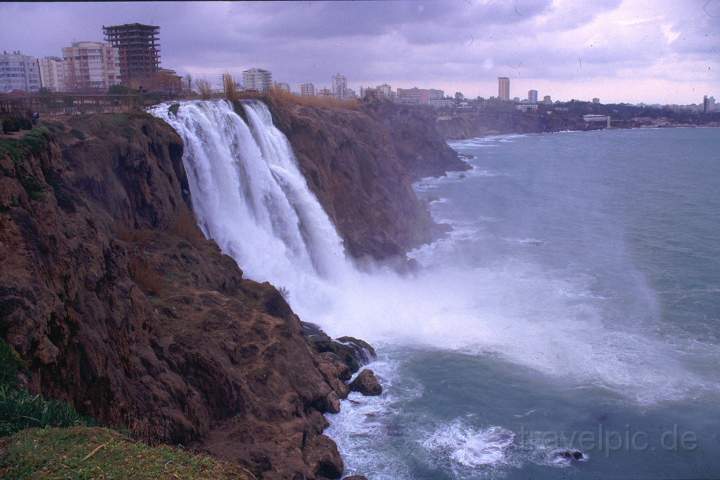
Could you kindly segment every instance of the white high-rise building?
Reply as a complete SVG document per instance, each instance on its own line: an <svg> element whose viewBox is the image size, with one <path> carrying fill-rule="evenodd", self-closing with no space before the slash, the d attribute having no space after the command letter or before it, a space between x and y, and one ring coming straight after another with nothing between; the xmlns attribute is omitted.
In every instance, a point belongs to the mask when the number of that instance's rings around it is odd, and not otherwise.
<svg viewBox="0 0 720 480"><path fill-rule="evenodd" d="M273 85L271 72L263 69L256 68L253 68L243 71L243 85L246 90L253 90L258 92L265 93L269 91Z"/></svg>
<svg viewBox="0 0 720 480"><path fill-rule="evenodd" d="M338 73L332 77L332 92L333 96L339 99L344 99L347 95L347 80L345 76Z"/></svg>
<svg viewBox="0 0 720 480"><path fill-rule="evenodd" d="M9 53L5 51L0 56L0 92L4 93L15 91L37 92L41 87L39 66L36 58L23 54L18 51Z"/></svg>
<svg viewBox="0 0 720 480"><path fill-rule="evenodd" d="M119 55L118 50L108 43L100 42L81 41L75 42L70 46L62 49L64 62L65 84L67 90L80 91L105 91L111 86L121 84Z"/></svg>
<svg viewBox="0 0 720 480"><path fill-rule="evenodd" d="M393 92L391 86L388 84L383 84L378 86L377 87L377 91L387 98L391 98L393 96Z"/></svg>
<svg viewBox="0 0 720 480"><path fill-rule="evenodd" d="M40 59L39 60L40 75L42 87L53 92L61 92L66 91L65 80L65 68L63 59L56 57L45 57Z"/></svg>
<svg viewBox="0 0 720 480"><path fill-rule="evenodd" d="M409 89L397 88L396 101L403 104L427 105L435 103L444 98L444 93L442 90L434 89L420 89L416 87Z"/></svg>
<svg viewBox="0 0 720 480"><path fill-rule="evenodd" d="M300 90L301 96L315 96L315 88L313 83L304 83L300 85Z"/></svg>
<svg viewBox="0 0 720 480"><path fill-rule="evenodd" d="M538 91L533 89L528 91L528 99L529 103L537 103L538 101Z"/></svg>

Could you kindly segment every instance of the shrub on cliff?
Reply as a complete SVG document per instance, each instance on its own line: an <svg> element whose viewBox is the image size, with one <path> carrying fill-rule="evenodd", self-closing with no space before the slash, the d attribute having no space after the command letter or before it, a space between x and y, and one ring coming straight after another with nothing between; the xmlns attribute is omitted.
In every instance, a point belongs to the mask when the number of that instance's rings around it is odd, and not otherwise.
<svg viewBox="0 0 720 480"><path fill-rule="evenodd" d="M15 174L28 195L31 199L36 200L42 196L44 189L42 182L34 176L33 172L27 168L26 159L29 155L35 155L40 153L47 148L49 140L49 130L44 127L38 127L25 134L20 140L14 139L4 139L0 140L0 157L10 157L15 165Z"/></svg>
<svg viewBox="0 0 720 480"><path fill-rule="evenodd" d="M357 110L361 105L358 101L353 99L343 100L328 96L301 96L276 88L272 88L268 94L269 100L281 103L287 103L313 107L335 109Z"/></svg>
<svg viewBox="0 0 720 480"><path fill-rule="evenodd" d="M25 367L14 350L5 342L0 339L0 437L9 435L26 428L33 427L85 425L94 423L93 421L78 414L71 406L64 402L44 399L39 395L33 395L17 386L17 373Z"/></svg>
<svg viewBox="0 0 720 480"><path fill-rule="evenodd" d="M52 400L46 400L39 395L33 395L24 390L5 385L0 387L0 437L9 435L26 428L35 427L63 427L92 424L92 420L80 416L71 406L64 402Z"/></svg>
<svg viewBox="0 0 720 480"><path fill-rule="evenodd" d="M28 118L24 117L8 117L0 120L1 128L2 132L6 134L16 132L20 130L28 130L32 128L32 123Z"/></svg>

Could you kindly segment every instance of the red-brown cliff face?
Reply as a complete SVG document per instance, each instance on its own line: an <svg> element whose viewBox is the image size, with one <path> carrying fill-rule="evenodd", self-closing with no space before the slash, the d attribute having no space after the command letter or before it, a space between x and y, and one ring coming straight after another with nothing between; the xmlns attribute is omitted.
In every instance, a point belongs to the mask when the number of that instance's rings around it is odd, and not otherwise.
<svg viewBox="0 0 720 480"><path fill-rule="evenodd" d="M23 138L0 138L0 334L28 364L26 386L34 392L71 402L78 410L110 425L126 427L145 440L189 445L244 465L260 478L339 478L343 465L334 443L321 433L327 425L322 412L336 411L347 390L349 356L353 355L317 332L304 336L300 321L274 287L244 279L239 267L201 234L193 217L179 138L165 123L144 114L82 116L49 123ZM407 248L431 239L438 229L410 186L414 179L464 167L435 131L423 110L383 103L365 104L356 109L319 108L270 101L275 123L287 134L309 184L336 225L352 255L384 259L402 255Z"/></svg>
<svg viewBox="0 0 720 480"><path fill-rule="evenodd" d="M310 187L335 224L349 252L356 257L368 256L377 259L385 259L402 255L410 248L431 240L441 229L432 221L426 205L419 200L412 188L412 182L426 176L439 176L450 170L462 170L468 168L447 145L436 129L434 114L420 107L404 106L385 101L363 102L357 108L317 107L270 98L265 99L272 112L275 124L288 138Z"/></svg>
<svg viewBox="0 0 720 480"><path fill-rule="evenodd" d="M340 366L309 349L298 319L274 287L245 279L237 265L199 232L191 212L180 139L168 126L148 115L95 115L49 124L46 134L37 129L23 140L0 139L0 334L28 364L27 386L34 392L71 402L79 410L109 425L126 426L143 439L192 445L241 464L263 478L337 478L343 466L334 443L321 433L327 424L321 413L338 409L338 396L347 392L338 378Z"/></svg>

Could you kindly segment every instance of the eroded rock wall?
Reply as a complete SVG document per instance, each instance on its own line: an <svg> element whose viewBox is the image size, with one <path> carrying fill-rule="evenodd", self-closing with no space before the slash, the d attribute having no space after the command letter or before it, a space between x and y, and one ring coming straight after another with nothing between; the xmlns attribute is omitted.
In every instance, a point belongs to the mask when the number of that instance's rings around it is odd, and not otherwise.
<svg viewBox="0 0 720 480"><path fill-rule="evenodd" d="M338 409L336 367L312 351L302 334L299 320L274 287L245 279L234 261L221 253L214 243L204 239L192 216L179 136L166 124L147 115L91 115L50 124L47 133L35 129L27 140L3 139L0 161L0 334L28 364L27 387L48 397L68 400L79 410L109 425L127 427L142 439L191 445L243 465L262 478L335 478L341 474L342 463L334 443L321 433L327 424L321 413Z"/></svg>
<svg viewBox="0 0 720 480"><path fill-rule="evenodd" d="M267 98L276 125L288 138L310 187L334 222L349 252L355 257L367 256L376 259L387 259L404 255L408 249L430 240L443 230L432 221L426 205L418 199L412 188L412 182L426 176L439 176L450 170L460 170L468 168L447 145L436 129L434 117L422 108L397 105L387 101L365 102L354 108L319 107L278 101Z"/></svg>

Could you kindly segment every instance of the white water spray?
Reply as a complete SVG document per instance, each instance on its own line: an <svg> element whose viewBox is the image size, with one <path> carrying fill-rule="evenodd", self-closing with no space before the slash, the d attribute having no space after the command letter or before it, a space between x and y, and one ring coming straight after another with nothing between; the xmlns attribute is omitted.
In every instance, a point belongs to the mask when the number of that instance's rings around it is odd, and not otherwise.
<svg viewBox="0 0 720 480"><path fill-rule="evenodd" d="M302 319L320 324L330 335L354 335L375 342L411 343L476 352L487 352L547 374L611 388L643 401L680 396L701 383L674 361L665 348L652 338L614 331L603 324L602 313L589 298L582 280L558 278L536 266L517 261L490 268L469 268L455 261L455 265L430 265L414 277L402 277L383 268L371 273L357 271L346 257L338 233L303 178L286 137L273 124L268 107L257 101L242 102L246 123L226 101L183 101L175 114L164 103L150 112L172 125L185 141L184 164L188 175L194 210L203 232L237 261L249 278L271 282L290 291L289 302ZM432 257L432 245L424 249Z"/></svg>

